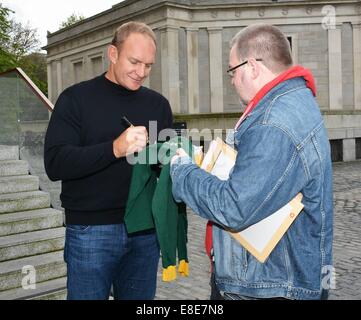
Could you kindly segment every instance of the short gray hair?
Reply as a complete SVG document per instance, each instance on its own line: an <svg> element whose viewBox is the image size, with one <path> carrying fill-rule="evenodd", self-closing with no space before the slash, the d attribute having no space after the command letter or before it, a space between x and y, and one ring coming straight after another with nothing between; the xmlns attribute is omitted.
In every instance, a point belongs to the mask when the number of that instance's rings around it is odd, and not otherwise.
<svg viewBox="0 0 361 320"><path fill-rule="evenodd" d="M231 42L231 47L236 46L237 54L241 60L248 58L262 59L262 63L270 70L275 73L282 72L293 65L290 44L285 35L281 31L280 29L272 25L264 24L255 24L247 27L238 32Z"/></svg>
<svg viewBox="0 0 361 320"><path fill-rule="evenodd" d="M147 25L145 23L139 22L131 21L124 24L117 28L114 35L111 45L115 46L120 51L124 42L129 36L129 35L133 33L137 33L149 36L154 42L156 46L156 36L152 29Z"/></svg>

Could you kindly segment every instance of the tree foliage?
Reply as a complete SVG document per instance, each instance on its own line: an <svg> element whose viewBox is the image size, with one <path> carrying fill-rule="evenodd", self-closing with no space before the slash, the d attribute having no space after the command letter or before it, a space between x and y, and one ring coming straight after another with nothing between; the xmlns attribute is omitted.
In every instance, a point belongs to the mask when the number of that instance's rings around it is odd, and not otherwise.
<svg viewBox="0 0 361 320"><path fill-rule="evenodd" d="M9 32L10 26L9 15L12 11L9 9L5 7L0 3L0 72L1 72L14 67L16 63L15 58L6 50L6 46L10 39Z"/></svg>
<svg viewBox="0 0 361 320"><path fill-rule="evenodd" d="M35 52L24 56L20 59L18 64L44 94L47 95L48 90L47 85L47 72L46 55L39 52Z"/></svg>
<svg viewBox="0 0 361 320"><path fill-rule="evenodd" d="M0 3L0 73L16 67L22 68L25 72L39 88L44 94L47 94L47 75L46 56L40 52L40 41L37 34L37 30L32 28L28 25L24 25L9 17L10 13L15 13Z"/></svg>
<svg viewBox="0 0 361 320"><path fill-rule="evenodd" d="M60 29L68 27L76 23L85 19L85 16L81 15L82 14L77 14L74 12L64 21L59 25Z"/></svg>
<svg viewBox="0 0 361 320"><path fill-rule="evenodd" d="M0 3L0 43L1 45L10 38L7 36L8 29L10 25L8 18L8 16L11 11L11 10L5 7Z"/></svg>
<svg viewBox="0 0 361 320"><path fill-rule="evenodd" d="M5 47L10 54L14 56L17 61L19 61L25 55L35 51L39 51L40 41L37 34L37 30L32 28L28 25L24 25L12 19L10 21L9 32L9 36L10 40Z"/></svg>

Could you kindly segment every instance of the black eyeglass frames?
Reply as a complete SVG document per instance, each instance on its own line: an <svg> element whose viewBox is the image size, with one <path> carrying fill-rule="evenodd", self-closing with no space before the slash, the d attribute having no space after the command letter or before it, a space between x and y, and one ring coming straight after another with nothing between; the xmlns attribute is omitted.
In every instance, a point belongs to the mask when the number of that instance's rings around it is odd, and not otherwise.
<svg viewBox="0 0 361 320"><path fill-rule="evenodd" d="M248 60L247 60L243 62L238 65L235 66L230 68L226 71L228 75L232 78L234 75L236 69L248 63ZM258 58L254 60L258 61L262 61L262 59Z"/></svg>

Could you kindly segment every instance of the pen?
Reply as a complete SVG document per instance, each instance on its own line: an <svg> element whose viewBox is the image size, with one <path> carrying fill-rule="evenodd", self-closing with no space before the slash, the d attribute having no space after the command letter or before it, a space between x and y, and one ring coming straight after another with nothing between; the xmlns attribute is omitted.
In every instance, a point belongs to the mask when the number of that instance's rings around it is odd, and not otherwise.
<svg viewBox="0 0 361 320"><path fill-rule="evenodd" d="M122 120L130 127L134 127L134 125L124 116L123 115Z"/></svg>
<svg viewBox="0 0 361 320"><path fill-rule="evenodd" d="M123 115L122 119L128 126L129 127L134 127L134 125L124 116ZM149 144L149 136L147 139L147 144Z"/></svg>

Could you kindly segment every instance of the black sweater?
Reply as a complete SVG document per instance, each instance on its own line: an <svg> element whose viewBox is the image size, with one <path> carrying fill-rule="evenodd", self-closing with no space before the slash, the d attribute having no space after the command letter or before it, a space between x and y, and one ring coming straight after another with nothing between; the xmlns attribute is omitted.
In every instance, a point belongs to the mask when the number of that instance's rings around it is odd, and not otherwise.
<svg viewBox="0 0 361 320"><path fill-rule="evenodd" d="M65 90L58 98L47 131L45 141L44 159L46 172L52 181L62 180L61 202L65 210L67 224L74 224L89 225L122 223L129 190L132 168L125 158L116 159L113 153L113 141L128 127L120 120L124 115L135 125L145 126L149 130L149 121L156 121L158 132L163 129L172 127L172 115L169 103L163 96L142 86L138 91L130 91L110 81L103 75L73 86Z"/></svg>

